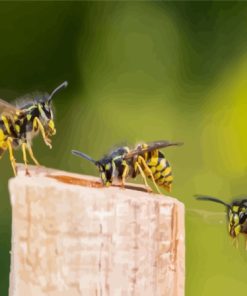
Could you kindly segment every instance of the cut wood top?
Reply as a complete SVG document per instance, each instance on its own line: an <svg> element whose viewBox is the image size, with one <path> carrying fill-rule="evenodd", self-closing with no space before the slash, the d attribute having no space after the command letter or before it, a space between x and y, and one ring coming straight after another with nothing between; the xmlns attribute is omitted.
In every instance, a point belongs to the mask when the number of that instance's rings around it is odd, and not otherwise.
<svg viewBox="0 0 247 296"><path fill-rule="evenodd" d="M24 165L18 165L18 175L9 181L9 185L12 210L12 242L11 259L10 296L34 295L39 296L60 296L105 295L114 296L118 295L135 296L184 296L185 260L184 229L184 205L176 199L159 194L146 192L145 186L128 183L124 189L118 186L104 187L99 178L56 170L43 167L29 166L30 176L26 176Z"/></svg>

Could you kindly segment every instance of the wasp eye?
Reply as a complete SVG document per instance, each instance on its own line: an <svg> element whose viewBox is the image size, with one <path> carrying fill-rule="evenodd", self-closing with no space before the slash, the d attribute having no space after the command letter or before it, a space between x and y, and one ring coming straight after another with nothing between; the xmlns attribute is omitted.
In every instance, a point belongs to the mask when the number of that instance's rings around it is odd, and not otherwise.
<svg viewBox="0 0 247 296"><path fill-rule="evenodd" d="M239 215L239 223L242 224L244 223L247 217L246 214L241 212Z"/></svg>
<svg viewBox="0 0 247 296"><path fill-rule="evenodd" d="M51 109L48 104L47 105L46 103L42 105L42 108L45 115L48 119L52 118L52 114Z"/></svg>

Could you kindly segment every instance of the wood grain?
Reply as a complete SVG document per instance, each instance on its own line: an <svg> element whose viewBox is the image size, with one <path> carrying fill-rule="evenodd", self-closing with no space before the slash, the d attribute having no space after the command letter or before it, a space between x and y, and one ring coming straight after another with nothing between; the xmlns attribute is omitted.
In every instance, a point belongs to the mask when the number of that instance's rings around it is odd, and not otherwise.
<svg viewBox="0 0 247 296"><path fill-rule="evenodd" d="M18 176L10 180L9 185L12 209L12 241L10 287L9 296L65 296L97 295L126 296L130 295L139 296L184 296L184 207L182 203L173 198L152 193L147 193L144 186L128 184L131 189L122 188L117 186L103 188L98 178L43 168L30 167L31 176L25 176L23 166L18 166Z"/></svg>

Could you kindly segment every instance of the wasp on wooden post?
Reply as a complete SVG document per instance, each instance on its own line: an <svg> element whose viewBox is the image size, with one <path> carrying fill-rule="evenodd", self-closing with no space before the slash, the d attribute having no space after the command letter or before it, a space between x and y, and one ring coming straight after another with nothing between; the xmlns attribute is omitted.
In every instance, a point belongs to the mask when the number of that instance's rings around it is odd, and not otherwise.
<svg viewBox="0 0 247 296"><path fill-rule="evenodd" d="M241 233L247 234L247 198L245 199L234 200L231 204L228 204L221 200L217 198L206 196L197 195L195 196L197 200L209 201L217 203L224 205L227 211L228 227L228 231L231 237L235 238Z"/></svg>
<svg viewBox="0 0 247 296"><path fill-rule="evenodd" d="M105 186L110 186L115 178L119 179L124 187L126 177L134 178L140 174L143 178L146 186L148 187L146 177L151 178L158 192L160 193L159 186L170 192L173 179L171 167L164 154L159 150L171 146L178 146L183 143L173 143L166 141L156 141L145 144L138 144L136 148L132 149L126 146L116 148L101 159L96 161L89 156L77 150L72 150L72 154L79 156L91 162L98 167L102 181Z"/></svg>
<svg viewBox="0 0 247 296"><path fill-rule="evenodd" d="M1 99L0 102L0 159L6 150L8 150L11 163L15 176L16 174L16 162L13 153L13 149L21 147L22 149L24 163L26 167L26 172L28 175L27 158L26 150L28 152L31 158L36 165L40 165L34 156L31 145L33 137L40 132L46 145L48 145L52 149L50 137L55 135L56 131L54 123L54 119L52 107L52 98L57 92L66 87L68 83L66 81L53 90L51 94L45 94L41 96L40 95L31 100L28 100L18 108Z"/></svg>

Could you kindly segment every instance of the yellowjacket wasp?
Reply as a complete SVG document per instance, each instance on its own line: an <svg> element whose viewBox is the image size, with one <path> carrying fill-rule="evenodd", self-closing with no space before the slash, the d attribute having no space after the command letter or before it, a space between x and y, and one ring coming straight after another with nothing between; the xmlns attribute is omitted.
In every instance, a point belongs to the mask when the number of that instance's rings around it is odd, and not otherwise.
<svg viewBox="0 0 247 296"><path fill-rule="evenodd" d="M126 146L116 148L111 152L99 160L95 160L89 156L77 150L72 150L72 154L79 156L91 162L97 166L99 170L101 179L105 186L110 186L115 178L119 179L122 183L123 187L127 177L135 178L139 173L143 178L147 187L148 187L146 177L151 178L158 192L160 192L158 186L164 188L168 191L171 191L171 186L173 179L171 167L164 154L159 150L162 148L181 145L183 143L173 143L166 141L155 141L155 142L144 144L138 144L136 148L132 149Z"/></svg>
<svg viewBox="0 0 247 296"><path fill-rule="evenodd" d="M54 89L50 95L48 94L43 95L28 101L19 108L16 107L3 100L0 100L0 159L5 151L9 150L10 159L15 176L16 174L16 162L13 153L13 149L20 147L22 148L23 158L26 168L26 173L28 174L26 149L28 151L31 158L36 165L40 165L34 156L31 146L32 140L34 136L41 132L44 142L52 149L51 142L49 137L55 135L56 131L54 123L54 118L52 108L52 98L56 93L67 86L67 82L65 81L55 89Z"/></svg>
<svg viewBox="0 0 247 296"><path fill-rule="evenodd" d="M228 230L231 237L233 238L237 237L240 233L244 233L247 234L247 199L243 199L235 200L230 204L228 204L221 200L220 199L208 196L204 196L196 195L196 199L198 200L209 201L217 203L224 205L227 211L228 225Z"/></svg>

